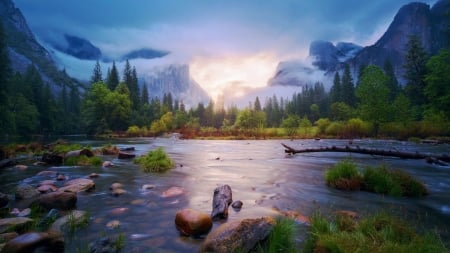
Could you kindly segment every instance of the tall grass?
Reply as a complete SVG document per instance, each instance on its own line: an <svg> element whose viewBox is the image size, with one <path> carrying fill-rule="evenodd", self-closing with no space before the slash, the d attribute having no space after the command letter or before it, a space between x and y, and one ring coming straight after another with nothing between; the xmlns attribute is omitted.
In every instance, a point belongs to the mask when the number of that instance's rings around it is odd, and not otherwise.
<svg viewBox="0 0 450 253"><path fill-rule="evenodd" d="M359 190L361 186L362 178L358 170L356 165L351 161L346 159L339 162L328 170L327 170L325 174L325 178L327 185L338 189L347 190Z"/></svg>
<svg viewBox="0 0 450 253"><path fill-rule="evenodd" d="M296 225L295 220L284 217L277 217L275 224L271 232L266 241L260 244L251 252L264 253L272 253L285 252L294 253L299 252L296 246L295 241L295 237L297 233Z"/></svg>
<svg viewBox="0 0 450 253"><path fill-rule="evenodd" d="M141 169L145 172L164 172L174 167L174 163L172 160L164 150L161 147L157 149L152 151L151 151L145 155L137 158L135 158L134 162L140 165Z"/></svg>

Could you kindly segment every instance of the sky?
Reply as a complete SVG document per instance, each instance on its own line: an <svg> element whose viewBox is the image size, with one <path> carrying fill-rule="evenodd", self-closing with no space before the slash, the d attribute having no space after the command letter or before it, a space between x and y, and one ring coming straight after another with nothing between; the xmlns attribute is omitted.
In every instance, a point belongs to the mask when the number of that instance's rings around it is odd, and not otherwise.
<svg viewBox="0 0 450 253"><path fill-rule="evenodd" d="M40 40L60 40L65 33L85 38L101 49L103 53L113 58L135 49L146 48L167 50L172 53L162 60L145 63L149 66L172 63L189 63L193 78L214 97L231 84L239 83L243 86L260 87L267 85L267 80L273 76L280 61L303 59L307 57L310 43L314 40L327 40L332 42L347 41L366 46L374 43L386 30L399 8L411 0L376 0L372 1L350 0L154 0L94 0L90 1L70 0L14 0L16 7L20 8L33 31ZM138 71L146 71L146 66L136 66ZM437 0L421 0L431 5Z"/></svg>

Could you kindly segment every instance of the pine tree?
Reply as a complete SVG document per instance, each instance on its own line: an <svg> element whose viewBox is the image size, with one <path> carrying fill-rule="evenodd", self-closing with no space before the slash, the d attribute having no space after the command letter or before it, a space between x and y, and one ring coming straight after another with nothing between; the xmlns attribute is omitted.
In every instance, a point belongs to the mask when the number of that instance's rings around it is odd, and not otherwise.
<svg viewBox="0 0 450 253"><path fill-rule="evenodd" d="M333 84L333 85L330 90L330 99L331 104L333 103L342 101L341 88L341 83L340 76L338 72L336 72L334 77Z"/></svg>
<svg viewBox="0 0 450 253"><path fill-rule="evenodd" d="M142 90L141 103L142 105L146 104L149 104L149 96L147 86L148 85L144 84Z"/></svg>
<svg viewBox="0 0 450 253"><path fill-rule="evenodd" d="M350 72L350 68L348 64L345 64L344 72L342 78L341 88L342 98L342 102L343 102L352 107L356 106L355 89L353 81L353 78Z"/></svg>
<svg viewBox="0 0 450 253"><path fill-rule="evenodd" d="M101 68L98 59L94 68L93 73L91 77L91 84L93 83L102 82L103 80Z"/></svg>
<svg viewBox="0 0 450 253"><path fill-rule="evenodd" d="M413 104L419 107L425 104L426 100L424 93L424 89L425 85L424 79L426 72L426 64L427 58L426 53L424 49L421 44L421 39L416 35L411 35L409 39L407 46L407 51L404 68L405 69L405 73L404 77L407 82L405 87L405 91L407 96Z"/></svg>
<svg viewBox="0 0 450 253"><path fill-rule="evenodd" d="M256 111L260 111L262 110L260 101L258 96L257 96L254 103L254 110Z"/></svg>
<svg viewBox="0 0 450 253"><path fill-rule="evenodd" d="M107 83L108 88L112 91L114 91L117 86L118 86L119 82L119 76L118 71L115 64L115 62L114 60L112 66L111 70L108 70Z"/></svg>
<svg viewBox="0 0 450 253"><path fill-rule="evenodd" d="M384 63L383 68L383 69L385 73L388 78L387 84L389 89L390 89L390 99L389 97L390 102L393 102L399 93L401 88L400 87L397 80L393 66L391 62L387 57Z"/></svg>

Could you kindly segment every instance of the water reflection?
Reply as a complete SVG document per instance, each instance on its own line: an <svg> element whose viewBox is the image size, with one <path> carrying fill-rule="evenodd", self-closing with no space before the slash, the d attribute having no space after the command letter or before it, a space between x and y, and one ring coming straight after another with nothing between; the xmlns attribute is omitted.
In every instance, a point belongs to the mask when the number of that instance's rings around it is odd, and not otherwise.
<svg viewBox="0 0 450 253"><path fill-rule="evenodd" d="M130 161L118 160L105 155L104 160L111 160L117 166L108 168L92 167L71 167L45 168L63 173L70 178L84 177L94 172L101 176L95 179L97 189L93 192L79 194L77 208L90 212L91 222L88 228L78 231L75 236L66 240L68 247L67 252L75 252L102 235L117 235L121 233L126 235L126 252L196 252L201 242L201 238L192 238L180 237L174 226L175 213L182 208L193 208L207 213L211 212L213 190L219 185L228 184L232 187L234 200L241 200L244 204L239 213L230 208L229 220L275 214L274 208L297 211L307 216L319 208L325 211L335 209L351 210L365 213L385 209L397 211L429 228L436 228L441 232L445 241L450 241L449 233L450 221L450 168L429 165L421 160L407 160L340 153L315 153L290 156L286 156L280 140L254 141L214 141L159 139L129 139L113 141L83 141L84 144L96 147L109 143L122 147L135 146L138 156L157 147L163 147L176 162L176 168L164 174L144 174ZM424 181L432 193L425 198L418 199L392 198L365 192L344 192L325 187L323 176L326 169L341 159L350 156L360 166L372 166L387 162L393 167L405 170ZM354 140L353 145L382 148L387 146L402 150L429 152L448 152L449 145L410 144L405 142ZM47 178L34 176L43 167L31 166L28 170L19 172L13 169L3 171L0 180L2 191L10 192L17 183L25 181L34 184ZM297 140L287 142L290 146L297 148L336 145L346 145L347 141L331 140ZM110 195L109 186L115 182L122 183L127 194L117 197ZM181 187L186 194L167 198L162 197L162 193L173 186ZM107 228L106 224L113 220L119 220L121 224L119 228L114 230ZM142 190L144 183L156 186L149 190Z"/></svg>

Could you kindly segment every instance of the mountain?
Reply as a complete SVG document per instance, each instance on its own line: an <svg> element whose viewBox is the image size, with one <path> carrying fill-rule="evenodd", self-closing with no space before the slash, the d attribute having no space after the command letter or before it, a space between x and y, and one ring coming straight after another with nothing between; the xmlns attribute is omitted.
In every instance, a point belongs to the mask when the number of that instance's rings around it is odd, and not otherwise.
<svg viewBox="0 0 450 253"><path fill-rule="evenodd" d="M303 86L309 83L314 82L318 79L315 78L321 78L320 75L323 76L324 72L322 71L316 71L310 66L301 61L285 61L278 64L276 72L274 76L268 82L268 86ZM320 72L319 76L317 76L317 72Z"/></svg>
<svg viewBox="0 0 450 253"><path fill-rule="evenodd" d="M147 86L151 98L155 97L162 98L164 94L171 93L174 99L183 102L187 108L196 107L199 102L206 104L209 102L210 98L206 92L190 75L189 66L184 64L183 65L173 64L171 65L157 67L143 75L143 81Z"/></svg>
<svg viewBox="0 0 450 253"><path fill-rule="evenodd" d="M142 48L144 49L135 50L128 53L121 58L124 60L129 59L127 60L134 59L149 59L160 58L165 56L169 54L169 51L150 49L152 48Z"/></svg>
<svg viewBox="0 0 450 253"><path fill-rule="evenodd" d="M63 70L59 70L47 50L39 44L35 37L29 28L25 19L20 10L15 7L14 3L10 0L0 0L0 18L3 24L6 35L6 40L11 61L12 68L14 72L24 73L30 64L34 64L45 82L49 84L53 92L58 92L61 88L63 84L71 86L76 86L81 85L77 81L68 76Z"/></svg>
<svg viewBox="0 0 450 253"><path fill-rule="evenodd" d="M358 73L359 66L373 64L382 67L386 59L390 60L394 68L397 77L402 83L404 61L408 40L411 35L417 35L421 38L423 47L429 55L435 54L449 42L449 37L448 33L449 21L448 14L450 10L450 0L439 0L431 9L428 4L416 2L407 4L400 8L387 30L379 40L374 44L363 48L361 46L346 42L340 42L335 45L327 41L313 41L310 46L309 59L315 68L299 67L293 67L293 64L280 63L274 76L269 82L269 85L302 85L302 82L297 77L306 75L310 76L318 70L325 70L325 75L316 79L330 81L336 71L342 71L345 63L349 64L353 73Z"/></svg>
<svg viewBox="0 0 450 253"><path fill-rule="evenodd" d="M89 41L83 38L71 35L65 34L64 37L65 41L62 41L62 43L53 43L53 47L59 51L83 60L97 60L101 58L102 54L99 48L95 46Z"/></svg>

